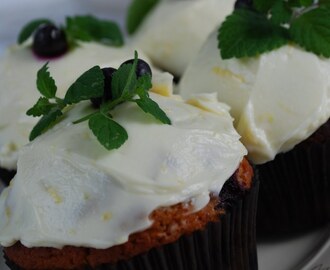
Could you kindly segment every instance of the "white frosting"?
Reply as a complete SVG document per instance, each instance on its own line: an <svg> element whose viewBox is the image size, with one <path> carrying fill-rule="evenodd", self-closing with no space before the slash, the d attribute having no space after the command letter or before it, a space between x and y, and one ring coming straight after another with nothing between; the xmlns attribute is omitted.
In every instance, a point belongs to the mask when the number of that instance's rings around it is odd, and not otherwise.
<svg viewBox="0 0 330 270"><path fill-rule="evenodd" d="M330 115L330 61L292 46L284 46L279 49L254 58L221 60L217 47L217 34L215 31L210 37L184 74L179 87L181 96L185 97L202 92L217 92L219 100L229 105L238 131L242 137L242 141L248 150L250 159L255 163L263 163L273 159L277 153L290 150L298 143L310 136L317 128L329 119Z"/></svg>
<svg viewBox="0 0 330 270"><path fill-rule="evenodd" d="M191 0L189 1L161 1L147 17L134 36L132 41L145 52L156 65L178 76L182 75L189 62L201 47L203 43L215 27L219 25L229 13L233 10L234 0Z"/></svg>
<svg viewBox="0 0 330 270"><path fill-rule="evenodd" d="M44 64L48 60L41 60L36 58L28 47L18 46L12 46L0 61L0 166L9 169L16 169L17 159L17 150L28 142L28 135L38 119L26 116L26 112L37 100L40 95L36 87L36 76L37 72ZM95 65L106 66L110 63L114 66L118 66L123 61L133 58L134 54L134 49L130 47L116 48L101 45L94 43L82 43L80 47L73 50L61 57L50 61L49 66L49 71L54 78L58 88L58 96L63 97L69 86L85 71ZM139 54L140 58L146 59L145 55Z"/></svg>
<svg viewBox="0 0 330 270"><path fill-rule="evenodd" d="M18 172L11 184L0 196L0 245L9 246L19 239L25 246L41 246L60 247L70 245L105 248L125 242L130 234L148 228L152 222L148 217L152 211L161 206L167 206L191 200L196 211L208 203L210 193L218 194L224 182L234 173L247 150L239 141L239 134L234 130L227 106L216 101L216 95L205 95L198 99L191 99L189 103L196 104L204 109L184 103L178 96L165 97L154 93L150 93L152 99L156 101L172 121L172 125L162 124L151 116L146 114L133 103L125 103L118 106L112 111L113 118L127 130L129 138L119 149L108 151L99 144L85 122L75 125L71 123L92 109L88 103L82 103L69 111L66 119L52 129L21 149L18 162ZM158 91L167 87L172 77L167 74L162 76L158 74L161 84L154 83ZM162 92L171 95L171 88Z"/></svg>

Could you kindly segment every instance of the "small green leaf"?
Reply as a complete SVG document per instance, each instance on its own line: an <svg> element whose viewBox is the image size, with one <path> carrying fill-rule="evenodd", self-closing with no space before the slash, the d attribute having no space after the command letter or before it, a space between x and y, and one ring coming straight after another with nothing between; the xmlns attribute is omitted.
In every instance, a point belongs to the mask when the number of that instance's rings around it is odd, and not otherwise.
<svg viewBox="0 0 330 270"><path fill-rule="evenodd" d="M50 103L48 99L44 97L40 97L36 104L31 108L28 110L26 114L30 116L34 116L35 117L43 115L48 114L50 110L56 106L58 105L51 103Z"/></svg>
<svg viewBox="0 0 330 270"><path fill-rule="evenodd" d="M137 78L136 74L137 60L137 54L136 54L134 59L133 64L125 64L119 67L117 71L113 73L111 85L112 91L113 99L123 98L124 99L128 99L132 97L136 94L135 89L136 91Z"/></svg>
<svg viewBox="0 0 330 270"><path fill-rule="evenodd" d="M37 137L43 133L54 124L55 121L61 116L62 116L62 112L59 109L55 108L54 108L47 114L42 117L34 127L31 132L29 138L30 141L34 140Z"/></svg>
<svg viewBox="0 0 330 270"><path fill-rule="evenodd" d="M166 113L160 108L158 104L147 96L144 96L144 97L133 101L137 103L137 104L143 111L152 115L157 119L161 121L162 123L171 125L171 120L167 117Z"/></svg>
<svg viewBox="0 0 330 270"><path fill-rule="evenodd" d="M292 12L290 8L287 4L288 3L283 1L279 1L275 3L271 9L271 20L274 24L279 25L287 23L291 22L290 21L292 16Z"/></svg>
<svg viewBox="0 0 330 270"><path fill-rule="evenodd" d="M49 99L50 98L54 98L57 90L57 87L54 80L50 75L49 71L48 70L48 61L37 73L37 88L42 95Z"/></svg>
<svg viewBox="0 0 330 270"><path fill-rule="evenodd" d="M323 8L330 9L330 0L319 0L319 3L318 3L321 8Z"/></svg>
<svg viewBox="0 0 330 270"><path fill-rule="evenodd" d="M95 17L88 15L85 16L67 17L66 22L66 32L70 39L85 41L95 41L106 45L117 46L123 46L123 36L117 24L111 21L98 19Z"/></svg>
<svg viewBox="0 0 330 270"><path fill-rule="evenodd" d="M69 88L65 96L64 101L68 104L77 103L83 100L87 100L94 97L99 97L103 95L104 87L104 76L102 71L99 66L95 66L90 69L82 74Z"/></svg>
<svg viewBox="0 0 330 270"><path fill-rule="evenodd" d="M323 8L317 8L319 9L314 9L301 15L292 22L290 29L290 33L293 40L298 44L307 50L319 55L326 57L330 57L330 10Z"/></svg>
<svg viewBox="0 0 330 270"><path fill-rule="evenodd" d="M38 19L30 22L23 27L18 36L17 43L20 44L24 43L33 33L40 25L48 23L52 23L50 20L46 19Z"/></svg>
<svg viewBox="0 0 330 270"><path fill-rule="evenodd" d="M96 136L98 140L105 148L109 150L118 148L128 139L128 135L125 129L120 125L109 117L108 117L101 113L97 113L90 118L88 123L90 128L95 136Z"/></svg>
<svg viewBox="0 0 330 270"><path fill-rule="evenodd" d="M265 14L269 13L268 12L271 8L276 2L283 1L281 0L253 0L253 5L257 11L261 12Z"/></svg>
<svg viewBox="0 0 330 270"><path fill-rule="evenodd" d="M219 45L218 45L223 59L228 59L234 57L238 58L255 56L260 54L280 47L283 45L288 43L288 35L287 30L273 23L267 19L266 15L261 14L245 9L240 9L233 12L233 14L229 15L220 27L218 37Z"/></svg>
<svg viewBox="0 0 330 270"><path fill-rule="evenodd" d="M150 12L158 3L161 0L133 0L129 6L128 9L126 19L126 26L128 34L133 34L138 28L141 24L145 18Z"/></svg>
<svg viewBox="0 0 330 270"><path fill-rule="evenodd" d="M150 75L148 74L144 74L144 75L138 78L136 89L136 93L140 96L144 95L142 94L147 94L148 96L148 90L152 88L152 79Z"/></svg>
<svg viewBox="0 0 330 270"><path fill-rule="evenodd" d="M300 2L301 6L306 7L308 7L312 5L314 1L315 0L300 0Z"/></svg>

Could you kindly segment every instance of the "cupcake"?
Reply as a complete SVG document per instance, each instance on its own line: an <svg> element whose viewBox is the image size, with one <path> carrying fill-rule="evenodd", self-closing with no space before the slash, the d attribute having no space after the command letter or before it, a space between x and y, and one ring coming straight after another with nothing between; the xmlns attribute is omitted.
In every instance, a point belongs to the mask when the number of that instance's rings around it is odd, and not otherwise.
<svg viewBox="0 0 330 270"><path fill-rule="evenodd" d="M152 70L152 87L148 93L150 76L147 66L135 58L132 65L126 63L109 75L104 75L105 83L110 79L112 98L103 96L100 107L88 100L77 102L70 87L64 99L68 105L62 109L63 114L54 125L20 150L18 161L18 171L10 186L5 189L0 197L0 240L7 263L13 269L257 269L255 234L255 220L258 183L253 177L253 170L244 157L246 151L233 127L227 106L216 101L215 95L205 95L185 101L181 98L172 94L172 75ZM100 81L90 81L90 87L95 87ZM104 112L108 117L106 123L100 118ZM140 68L148 71L141 77ZM123 89L122 93L118 99L118 89ZM106 114L106 108L111 108Z"/></svg>
<svg viewBox="0 0 330 270"><path fill-rule="evenodd" d="M78 75L96 63L102 66L106 66L109 61L114 61L118 60L119 63L131 56L134 52L133 48L126 46L118 46L122 43L120 34L117 43L113 42L112 46L108 46L111 41L101 43L94 39L82 41L77 38L71 38L69 47L68 34L64 34L53 23L42 23L33 33L34 38L30 38L24 41L23 37L20 37L21 44L14 45L7 49L0 61L0 115L5 116L0 118L0 179L8 183L12 178L16 172L17 157L19 149L28 142L28 135L38 119L29 117L26 114L27 109L31 107L38 96L36 90L36 75L39 68L47 61L49 61L49 70L58 79L57 83L59 88L59 97L63 96L62 90L67 88L71 85ZM85 21L93 21L96 28L99 21L96 18L88 16L71 17L71 26L75 24L72 21L79 19ZM41 36L47 36L47 33L57 33L57 38L53 41ZM141 58L146 59L141 53ZM112 22L105 21L107 24ZM74 46L70 43L75 42Z"/></svg>
<svg viewBox="0 0 330 270"><path fill-rule="evenodd" d="M180 94L186 98L194 94L204 92L217 92L219 100L231 106L230 114L234 117L234 124L242 138L241 140L248 150L248 159L258 167L260 178L260 188L257 221L257 228L258 234L265 236L285 235L314 229L330 221L330 199L328 195L330 191L330 177L328 168L330 161L330 135L329 128L330 106L329 78L330 72L330 61L326 58L307 51L296 44L284 44L270 51L249 57L236 56L232 58L221 56L218 47L219 40L223 37L220 27L220 35L217 29L208 39L183 76L180 85ZM242 11L236 11L233 16L252 13L249 8ZM249 41L245 42L240 52L245 52ZM322 7L314 9L323 12ZM229 16L226 23L232 22Z"/></svg>
<svg viewBox="0 0 330 270"><path fill-rule="evenodd" d="M181 76L191 60L201 47L203 43L216 26L218 26L233 9L234 0L205 0L203 1L195 0L193 1L161 1L151 9L144 19L141 24L132 35L131 42L151 59L154 65L173 74L177 77ZM135 18L140 18L141 6L137 7L133 5L129 9L127 21L133 23ZM141 3L139 5L147 6L149 3Z"/></svg>

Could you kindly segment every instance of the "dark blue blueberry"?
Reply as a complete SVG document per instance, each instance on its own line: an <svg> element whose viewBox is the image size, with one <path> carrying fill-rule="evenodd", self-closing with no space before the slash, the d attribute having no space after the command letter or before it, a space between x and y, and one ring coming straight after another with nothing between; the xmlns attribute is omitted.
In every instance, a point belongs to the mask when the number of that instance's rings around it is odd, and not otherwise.
<svg viewBox="0 0 330 270"><path fill-rule="evenodd" d="M152 76L152 72L150 67L148 63L141 59L138 59L136 71L136 75L138 78L146 74L150 74L148 75ZM133 64L134 60L135 59L130 59L121 64L121 66L125 64Z"/></svg>
<svg viewBox="0 0 330 270"><path fill-rule="evenodd" d="M68 49L68 43L65 34L63 30L58 28L52 24L41 24L37 29L34 34L33 39L33 50L38 56L45 57L52 57L59 56L65 53Z"/></svg>

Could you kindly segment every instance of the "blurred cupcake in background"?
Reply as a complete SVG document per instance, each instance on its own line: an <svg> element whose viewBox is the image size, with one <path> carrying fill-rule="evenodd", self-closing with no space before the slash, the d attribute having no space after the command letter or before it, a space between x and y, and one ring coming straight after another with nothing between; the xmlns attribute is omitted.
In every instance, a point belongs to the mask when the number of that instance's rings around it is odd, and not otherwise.
<svg viewBox="0 0 330 270"><path fill-rule="evenodd" d="M217 92L219 101L228 104L231 108L230 112L234 119L234 124L242 138L243 144L247 147L249 160L256 165L260 175L260 189L257 222L257 230L260 235L270 236L291 234L306 231L323 225L330 221L330 175L329 171L330 157L330 131L329 127L330 107L330 59L326 37L322 40L322 30L316 37L321 38L315 46L308 41L312 30L305 31L304 22L312 24L317 29L319 22L327 20L328 8L320 4L315 4L312 9L302 6L298 8L287 6L282 6L288 13L287 20L291 19L291 13L296 12L290 24L285 27L277 16L276 9L269 3L262 7L243 1L238 1L236 10L224 23L220 29L216 29L190 64L182 77L179 88L181 95L186 98L197 93ZM330 28L329 23L325 22L324 38ZM309 19L319 17L318 21Z"/></svg>

